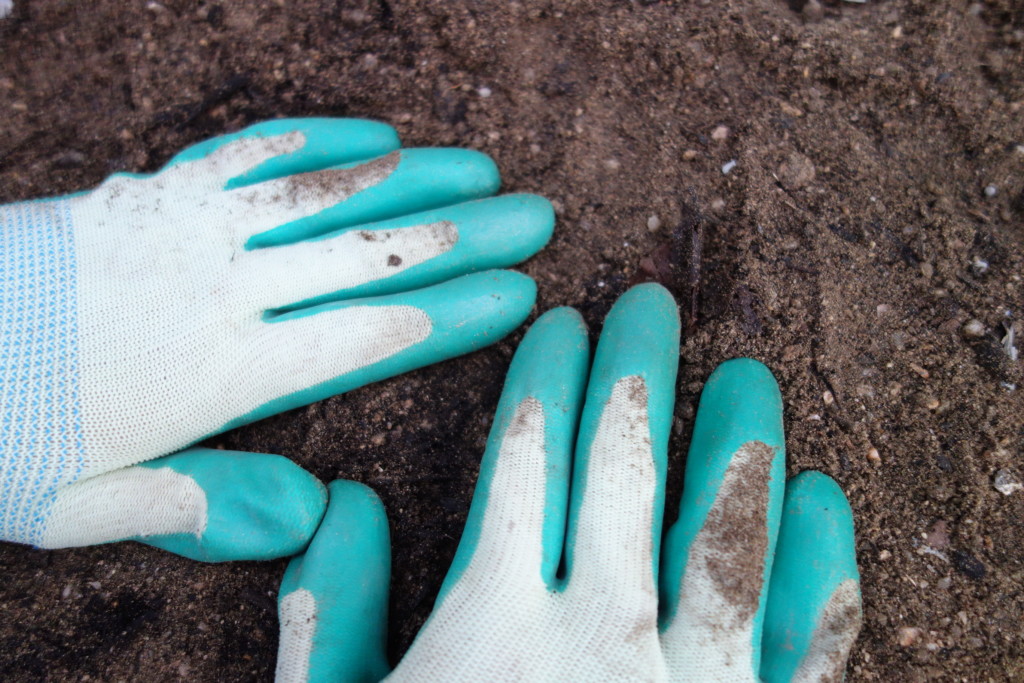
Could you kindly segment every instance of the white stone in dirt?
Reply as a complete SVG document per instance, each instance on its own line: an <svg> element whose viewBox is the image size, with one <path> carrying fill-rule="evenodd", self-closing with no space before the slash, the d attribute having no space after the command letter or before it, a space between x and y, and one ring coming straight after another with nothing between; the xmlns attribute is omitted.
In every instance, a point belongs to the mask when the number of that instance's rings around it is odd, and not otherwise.
<svg viewBox="0 0 1024 683"><path fill-rule="evenodd" d="M14 7L13 0L0 0L0 19L6 18L8 16L13 12Z"/></svg>
<svg viewBox="0 0 1024 683"><path fill-rule="evenodd" d="M1024 489L1024 484L1021 483L1009 469L1001 469L996 472L993 481L994 488L1004 495L1008 496L1020 490Z"/></svg>
<svg viewBox="0 0 1024 683"><path fill-rule="evenodd" d="M985 325L980 320L972 319L963 325L962 331L965 337L972 338L978 338L983 337L986 331Z"/></svg>
<svg viewBox="0 0 1024 683"><path fill-rule="evenodd" d="M1016 362L1019 357L1019 350L1015 344L1015 326L1011 323L1004 323L1004 328L1006 332L1005 336L1001 340L1004 352L1011 362Z"/></svg>

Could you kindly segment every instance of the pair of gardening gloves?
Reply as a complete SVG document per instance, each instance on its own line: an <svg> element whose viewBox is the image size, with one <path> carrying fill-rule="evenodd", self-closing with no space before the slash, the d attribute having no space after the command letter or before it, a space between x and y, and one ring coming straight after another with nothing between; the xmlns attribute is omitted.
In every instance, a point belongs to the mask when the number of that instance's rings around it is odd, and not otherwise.
<svg viewBox="0 0 1024 683"><path fill-rule="evenodd" d="M190 147L153 176L115 174L92 192L0 207L0 538L50 549L132 539L206 562L294 556L279 595L281 634L277 674L280 681L547 681L840 681L861 621L851 511L840 488L825 475L807 471L786 482L782 406L776 381L764 366L747 358L724 363L706 383L694 427L678 521L663 535L666 473L680 335L676 304L662 287L642 284L623 295L609 314L592 361L583 320L572 308L551 310L531 325L512 363L483 460L466 530L432 615L391 676L385 650L390 559L387 521L380 500L365 486L340 480L327 486L282 456L186 448L210 435L494 343L523 323L536 300L533 280L503 269L527 258L547 243L555 223L549 202L535 195L494 196L500 179L490 158L459 149L402 149L392 128L368 121L308 119L267 122Z"/></svg>

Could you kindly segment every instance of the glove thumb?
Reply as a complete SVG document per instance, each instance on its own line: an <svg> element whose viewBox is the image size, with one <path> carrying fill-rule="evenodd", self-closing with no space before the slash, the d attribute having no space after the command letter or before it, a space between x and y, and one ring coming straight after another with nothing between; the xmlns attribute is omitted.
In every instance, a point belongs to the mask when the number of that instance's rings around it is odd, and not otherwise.
<svg viewBox="0 0 1024 683"><path fill-rule="evenodd" d="M58 490L39 543L44 548L76 547L132 539L201 561L262 560L288 556L304 549L324 514L327 493L323 485L312 475L283 456L197 448L86 479Z"/></svg>
<svg viewBox="0 0 1024 683"><path fill-rule="evenodd" d="M380 499L367 486L349 481L334 481L329 486L329 504L322 523L305 553L294 558L287 568L279 594L280 639L276 675L277 683L316 681L379 681L389 672L386 654L387 613L390 572L390 541L386 514Z"/></svg>

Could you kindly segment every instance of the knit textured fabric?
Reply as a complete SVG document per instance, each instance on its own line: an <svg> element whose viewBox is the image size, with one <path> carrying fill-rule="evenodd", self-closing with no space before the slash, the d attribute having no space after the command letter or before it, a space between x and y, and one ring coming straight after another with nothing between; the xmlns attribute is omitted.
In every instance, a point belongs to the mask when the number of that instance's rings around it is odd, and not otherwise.
<svg viewBox="0 0 1024 683"><path fill-rule="evenodd" d="M540 573L545 496L544 412L536 401L523 400L503 442L478 545L469 566L437 606L411 648L388 681L658 681L716 683L758 682L754 618L762 597L766 533L764 516L771 452L763 443L748 443L734 454L703 528L690 548L677 615L666 628L659 630L651 535L656 476L649 435L646 396L641 378L625 377L615 384L591 446L583 501L578 513L571 571L557 591L546 585ZM840 683L857 628L834 615L860 609L857 582L841 584L815 633L810 653L791 683Z"/></svg>
<svg viewBox="0 0 1024 683"><path fill-rule="evenodd" d="M531 398L521 403L501 447L479 543L468 567L436 609L389 681L606 681L667 680L668 672L659 639L651 537L656 475L650 443L645 389L639 377L625 377L616 383L592 441L583 500L578 512L572 568L562 591L550 590L541 576L545 491L544 412Z"/></svg>
<svg viewBox="0 0 1024 683"><path fill-rule="evenodd" d="M77 277L71 221L71 203L67 200L18 204L0 210L0 407L0 488L0 537L40 543L42 526L58 486L78 479L86 462L78 387L79 369L76 292ZM15 453L24 453L25 457L10 457Z"/></svg>
<svg viewBox="0 0 1024 683"><path fill-rule="evenodd" d="M73 485L181 449L269 402L386 359L430 336L432 319L416 306L349 305L276 324L265 313L308 299L388 277L449 251L458 239L456 228L444 221L370 233L349 231L330 238L265 249L246 249L250 237L320 212L386 180L398 164L398 152L347 168L298 174L225 191L226 182L272 158L299 150L306 142L300 131L284 135L242 138L226 144L201 159L173 165L153 176L116 175L86 195L0 206L0 538L45 547L113 540L111 528L127 533L196 533L202 500L173 525L124 512L154 506L155 492L169 493L168 482L142 471L121 479L130 485L93 488L121 494L112 501L75 492ZM121 506L112 525L110 505ZM195 499L187 489L176 494Z"/></svg>

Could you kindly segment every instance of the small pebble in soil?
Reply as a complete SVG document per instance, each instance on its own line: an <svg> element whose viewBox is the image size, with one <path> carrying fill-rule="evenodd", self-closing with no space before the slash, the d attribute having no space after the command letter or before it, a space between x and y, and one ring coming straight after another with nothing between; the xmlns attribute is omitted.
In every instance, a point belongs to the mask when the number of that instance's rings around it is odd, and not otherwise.
<svg viewBox="0 0 1024 683"><path fill-rule="evenodd" d="M647 219L646 223L647 229L651 232L657 232L660 228L662 224L661 219L656 215L650 215Z"/></svg>
<svg viewBox="0 0 1024 683"><path fill-rule="evenodd" d="M905 626L899 628L897 636L897 642L902 647L910 647L919 643L923 634L922 628Z"/></svg>
<svg viewBox="0 0 1024 683"><path fill-rule="evenodd" d="M992 184L988 184L984 189L985 196L990 198L995 197L998 192L998 187Z"/></svg>
<svg viewBox="0 0 1024 683"><path fill-rule="evenodd" d="M711 136L712 140L720 142L728 138L730 131L728 127L723 125L719 125L712 131Z"/></svg>
<svg viewBox="0 0 1024 683"><path fill-rule="evenodd" d="M1018 491L1024 489L1024 485L1018 479L1009 469L1000 469L994 474L993 484L994 488L1005 496L1009 496Z"/></svg>
<svg viewBox="0 0 1024 683"><path fill-rule="evenodd" d="M822 394L822 399L825 405L828 406L832 405L834 402L834 396L831 391L827 390Z"/></svg>
<svg viewBox="0 0 1024 683"><path fill-rule="evenodd" d="M779 181L786 190L793 191L801 189L811 183L815 178L816 170L812 161L807 157L799 153L794 152L778 167L777 174Z"/></svg>
<svg viewBox="0 0 1024 683"><path fill-rule="evenodd" d="M967 338L980 338L984 336L986 329L984 324L979 319L971 319L964 324L962 331L963 336Z"/></svg>
<svg viewBox="0 0 1024 683"><path fill-rule="evenodd" d="M805 19L810 22L814 22L822 20L825 14L824 9L818 0L808 0L801 10Z"/></svg>
<svg viewBox="0 0 1024 683"><path fill-rule="evenodd" d="M477 93L481 98L489 98L492 94L492 90L488 87L485 86L478 88Z"/></svg>
<svg viewBox="0 0 1024 683"><path fill-rule="evenodd" d="M737 164L737 160L731 160L724 164L721 168L723 175L727 175L735 168Z"/></svg>
<svg viewBox="0 0 1024 683"><path fill-rule="evenodd" d="M689 149L684 151L681 158L685 161L691 161L697 158L699 154L697 150Z"/></svg>
<svg viewBox="0 0 1024 683"><path fill-rule="evenodd" d="M924 535L925 542L933 549L941 550L949 546L950 542L950 535L949 524L943 520L937 520Z"/></svg>
<svg viewBox="0 0 1024 683"><path fill-rule="evenodd" d="M882 462L878 449L874 447L870 447L868 451L866 456L869 463L870 463L874 466L881 466Z"/></svg>
<svg viewBox="0 0 1024 683"><path fill-rule="evenodd" d="M985 275L989 268L989 262L976 255L972 258L971 265L972 272L977 276Z"/></svg>
<svg viewBox="0 0 1024 683"><path fill-rule="evenodd" d="M923 367L915 363L909 363L909 367L913 372L919 376L924 379L929 379L930 375L929 371Z"/></svg>

